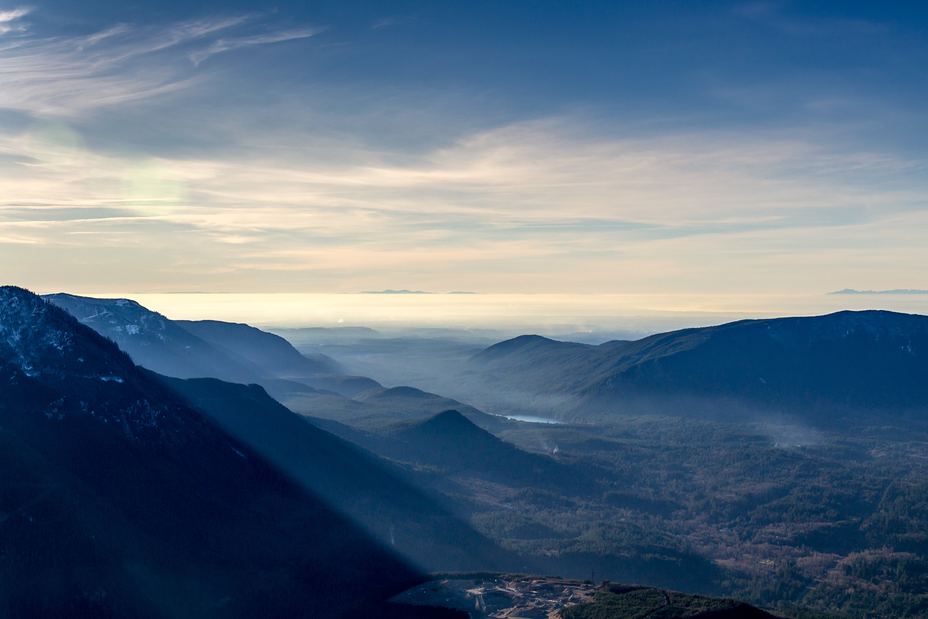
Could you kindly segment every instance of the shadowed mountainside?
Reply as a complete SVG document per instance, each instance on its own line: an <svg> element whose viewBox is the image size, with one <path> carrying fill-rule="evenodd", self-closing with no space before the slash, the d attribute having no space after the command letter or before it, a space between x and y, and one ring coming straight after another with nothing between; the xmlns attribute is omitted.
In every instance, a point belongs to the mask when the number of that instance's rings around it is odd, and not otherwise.
<svg viewBox="0 0 928 619"><path fill-rule="evenodd" d="M418 566L431 571L481 569L513 560L509 556L441 506L438 498L414 487L397 468L359 447L320 429L274 400L259 386L230 384L214 379L175 379L160 377L174 390L183 395L187 401L229 433L266 457L289 476L361 525L375 537Z"/></svg>
<svg viewBox="0 0 928 619"><path fill-rule="evenodd" d="M298 384L277 381L266 385L270 394L294 412L314 418L326 419L369 432L380 434L390 431L396 423L423 421L441 412L451 409L457 410L479 427L492 432L496 432L512 425L511 421L499 416L488 414L456 400L410 387L377 388L364 391L349 399L330 392L308 389Z"/></svg>
<svg viewBox="0 0 928 619"><path fill-rule="evenodd" d="M687 329L653 336L632 342L615 341L596 346L555 341L537 336L523 336L494 345L472 358L471 367L499 390L510 389L561 398L560 414L582 417L593 412L684 412L717 413L754 411L793 413L818 422L834 421L838 416L891 412L900 415L924 410L928 403L928 317L881 311L844 312L824 316L740 321L713 327Z"/></svg>
<svg viewBox="0 0 928 619"><path fill-rule="evenodd" d="M318 353L306 354L298 352L288 341L281 337L242 323L234 323L212 320L201 320L197 321L177 320L175 323L189 332L221 349L225 349L277 376L297 379L305 375L345 373L339 364L329 357Z"/></svg>
<svg viewBox="0 0 928 619"><path fill-rule="evenodd" d="M420 578L416 572L317 497L294 484L248 446L230 436L133 363L116 346L53 305L24 290L5 286L0 291L0 524L0 610L11 616L135 616L140 617L335 616L372 605Z"/></svg>
<svg viewBox="0 0 928 619"><path fill-rule="evenodd" d="M458 411L448 410L426 420L403 425L389 434L393 441L387 453L400 460L434 466L448 474L462 473L521 486L570 487L574 490L584 485L584 479L566 466L548 456L524 451L477 426Z"/></svg>

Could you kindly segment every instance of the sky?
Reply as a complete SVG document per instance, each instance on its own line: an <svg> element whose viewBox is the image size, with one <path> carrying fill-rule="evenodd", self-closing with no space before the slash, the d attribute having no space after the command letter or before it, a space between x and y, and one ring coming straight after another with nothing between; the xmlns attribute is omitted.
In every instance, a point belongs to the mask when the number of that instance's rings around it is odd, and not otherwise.
<svg viewBox="0 0 928 619"><path fill-rule="evenodd" d="M822 295L836 289L928 288L928 112L928 8L917 2L544 2L230 2L0 1L0 280L42 291L111 292L339 293L387 289L523 294L739 295Z"/></svg>

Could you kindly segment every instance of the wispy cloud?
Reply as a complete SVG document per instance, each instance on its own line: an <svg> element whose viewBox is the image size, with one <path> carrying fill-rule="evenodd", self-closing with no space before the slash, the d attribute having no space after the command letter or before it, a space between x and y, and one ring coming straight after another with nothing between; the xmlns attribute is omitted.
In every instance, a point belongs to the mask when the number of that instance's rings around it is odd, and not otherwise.
<svg viewBox="0 0 928 619"><path fill-rule="evenodd" d="M393 27L403 23L404 19L397 17L385 17L374 20L370 26L372 30L381 30Z"/></svg>
<svg viewBox="0 0 928 619"><path fill-rule="evenodd" d="M312 36L318 29L305 29L227 36L260 21L256 15L237 15L178 22L159 27L117 24L89 34L77 36L51 36L25 35L0 44L0 108L14 109L38 116L75 116L94 109L148 99L185 89L198 83L203 77L190 61L197 63L214 54L246 46L251 47ZM27 13L26 8L0 13L0 28Z"/></svg>
<svg viewBox="0 0 928 619"><path fill-rule="evenodd" d="M7 23L18 19L28 14L31 10L30 8L22 7L17 9L7 10L0 10L0 23Z"/></svg>
<svg viewBox="0 0 928 619"><path fill-rule="evenodd" d="M24 7L8 10L0 10L0 36L12 32L22 32L26 30L23 25L14 23L31 12L31 8Z"/></svg>
<svg viewBox="0 0 928 619"><path fill-rule="evenodd" d="M230 38L222 38L215 41L206 48L192 52L190 56L191 61L197 65L214 55L242 48L264 45L294 40L309 38L321 32L323 28L306 28L302 29Z"/></svg>
<svg viewBox="0 0 928 619"><path fill-rule="evenodd" d="M0 138L0 152L19 162L0 169L0 234L14 243L42 243L51 254L87 251L87 242L144 260L135 247L194 247L185 258L190 279L220 272L232 278L216 286L279 286L312 272L322 288L368 289L390 273L433 287L505 289L518 280L522 290L593 289L604 284L576 274L621 272L624 286L646 286L656 278L686 286L720 286L713 276L734 260L747 278L762 272L784 273L796 266L786 261L808 261L801 271L810 289L820 290L825 272L873 271L866 263L881 264L916 254L928 259L917 231L925 223L925 163L872 152L847 151L796 135L745 136L720 132L688 133L641 140L597 135L573 118L506 125L399 162L377 150L299 149L300 135L247 153L233 149L208 158L126 158L95 152L74 141L41 134ZM154 269L165 253L153 251L137 269ZM506 263L506 271L488 275L486 264ZM878 229L881 246L877 252L869 236ZM842 268L833 263L837 255L848 263Z"/></svg>
<svg viewBox="0 0 928 619"><path fill-rule="evenodd" d="M797 36L824 36L840 34L869 35L887 32L887 26L881 22L856 19L817 17L804 16L800 18L789 14L788 8L784 2L763 0L739 4L734 7L734 13L741 17L767 26L788 35Z"/></svg>

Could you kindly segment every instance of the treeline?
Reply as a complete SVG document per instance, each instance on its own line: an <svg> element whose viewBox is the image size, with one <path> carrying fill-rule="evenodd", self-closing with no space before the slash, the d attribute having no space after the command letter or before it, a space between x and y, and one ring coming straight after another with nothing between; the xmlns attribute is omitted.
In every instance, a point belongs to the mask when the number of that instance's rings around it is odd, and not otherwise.
<svg viewBox="0 0 928 619"><path fill-rule="evenodd" d="M784 439L772 431L681 420L632 419L606 428L565 427L509 431L506 439L526 445L542 442L559 446L560 453L599 472L594 491L567 495L542 487L510 487L504 503L488 504L471 500L487 490L461 482L458 500L471 504L473 522L480 531L527 557L541 558L551 571L565 576L635 582L702 593L730 595L764 607L787 609L795 616L801 607L817 613L863 616L879 608L878 616L928 616L925 562L928 555L928 460L923 441L867 436L792 433Z"/></svg>

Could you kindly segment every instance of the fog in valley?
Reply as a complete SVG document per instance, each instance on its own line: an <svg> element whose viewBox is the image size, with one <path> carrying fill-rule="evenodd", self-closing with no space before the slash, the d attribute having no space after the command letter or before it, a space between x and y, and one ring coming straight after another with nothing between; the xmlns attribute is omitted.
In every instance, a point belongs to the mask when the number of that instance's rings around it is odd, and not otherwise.
<svg viewBox="0 0 928 619"><path fill-rule="evenodd" d="M815 0L715 0L711 2L447 0L194 0L157 2L0 0L0 619L928 619L928 3Z"/></svg>

